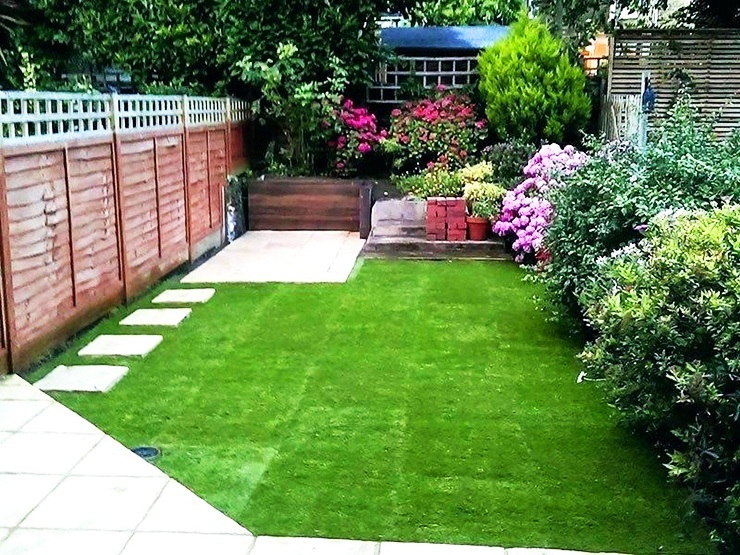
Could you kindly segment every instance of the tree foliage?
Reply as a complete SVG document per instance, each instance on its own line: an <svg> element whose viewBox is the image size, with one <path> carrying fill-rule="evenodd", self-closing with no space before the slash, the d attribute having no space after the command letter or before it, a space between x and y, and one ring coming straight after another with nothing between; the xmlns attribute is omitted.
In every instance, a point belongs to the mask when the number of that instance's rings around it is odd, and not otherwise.
<svg viewBox="0 0 740 555"><path fill-rule="evenodd" d="M388 2L377 0L346 0L339 2L304 0L283 0L278 8L265 0L108 0L31 0L43 18L43 24L30 26L17 33L17 46L28 52L50 83L71 69L116 67L129 72L137 85L155 82L187 87L200 92L243 92L247 86L240 79L241 71L238 64L247 58L258 63L273 57L278 43L293 43L297 48L297 56L302 62L299 78L306 80L321 80L329 76L325 61L331 57L338 57L352 84L367 81L380 52L376 35L378 14L388 7Z"/></svg>
<svg viewBox="0 0 740 555"><path fill-rule="evenodd" d="M516 20L524 5L523 0L416 0L400 11L415 25L434 26L500 24L507 25Z"/></svg>
<svg viewBox="0 0 740 555"><path fill-rule="evenodd" d="M480 91L486 102L486 113L491 129L499 139L522 139L528 141L544 140L554 142L577 139L590 114L590 101L585 92L585 75L578 66L572 64L563 50L562 42L551 34L544 23L523 17L514 24L508 38L486 49L479 57Z"/></svg>

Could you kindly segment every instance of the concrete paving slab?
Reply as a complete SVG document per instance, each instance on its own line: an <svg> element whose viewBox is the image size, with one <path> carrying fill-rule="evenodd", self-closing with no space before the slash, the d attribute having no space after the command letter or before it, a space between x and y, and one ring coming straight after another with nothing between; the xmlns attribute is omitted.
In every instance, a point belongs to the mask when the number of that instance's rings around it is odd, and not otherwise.
<svg viewBox="0 0 740 555"><path fill-rule="evenodd" d="M119 555L131 536L131 532L86 531L72 530L42 530L16 529L9 535L5 541L0 541L0 555L60 555L64 554L85 555Z"/></svg>
<svg viewBox="0 0 740 555"><path fill-rule="evenodd" d="M76 476L141 477L159 477L166 476L157 467L138 456L112 438L105 436L72 470L70 474Z"/></svg>
<svg viewBox="0 0 740 555"><path fill-rule="evenodd" d="M314 538L280 537L259 536L256 541L250 555L375 555L378 545L377 543L366 541L336 539Z"/></svg>
<svg viewBox="0 0 740 555"><path fill-rule="evenodd" d="M61 434L49 433L15 433L0 444L0 473L14 473L59 475L66 474L83 459L100 440L100 436L94 435Z"/></svg>
<svg viewBox="0 0 740 555"><path fill-rule="evenodd" d="M0 490L3 500L0 504L0 527L15 528L61 481L64 477L60 475L0 474Z"/></svg>
<svg viewBox="0 0 740 555"><path fill-rule="evenodd" d="M501 547L494 547L463 545L434 544L424 543L386 542L381 542L379 555L505 555L505 550Z"/></svg>
<svg viewBox="0 0 740 555"><path fill-rule="evenodd" d="M51 399L41 391L16 375L0 376L0 401L7 400L27 400L50 401Z"/></svg>
<svg viewBox="0 0 740 555"><path fill-rule="evenodd" d="M91 435L102 438L104 433L88 421L71 410L58 403L54 403L33 418L21 428L21 432L26 433L82 434Z"/></svg>
<svg viewBox="0 0 740 555"><path fill-rule="evenodd" d="M136 531L121 555L161 555L166 554L189 555L247 555L254 541L253 537L245 535L215 534L142 532Z"/></svg>
<svg viewBox="0 0 740 555"><path fill-rule="evenodd" d="M341 231L254 231L247 233L182 279L182 283L237 283L244 282L337 283L346 281L365 242L359 238L359 234Z"/></svg>
<svg viewBox="0 0 740 555"><path fill-rule="evenodd" d="M166 477L105 477L69 476L64 479L49 496L40 503L26 518L21 524L20 528L46 528L76 530L97 530L120 531L134 530L146 515L168 481Z"/></svg>
<svg viewBox="0 0 740 555"><path fill-rule="evenodd" d="M195 304L204 303L211 299L215 293L215 289L211 288L201 288L199 289L173 289L164 291L151 301L156 304Z"/></svg>
<svg viewBox="0 0 740 555"><path fill-rule="evenodd" d="M7 432L14 432L20 430L27 422L53 404L51 400L3 400L0 404L0 431Z"/></svg>
<svg viewBox="0 0 740 555"><path fill-rule="evenodd" d="M191 314L192 309L188 308L157 308L155 309L139 309L128 316L121 321L119 325L130 326L161 326L176 327Z"/></svg>
<svg viewBox="0 0 740 555"><path fill-rule="evenodd" d="M197 496L185 487L172 479L165 487L162 493L145 518L138 527L136 531L167 532L190 532L232 534L245 534L246 532L241 526Z"/></svg>
<svg viewBox="0 0 740 555"><path fill-rule="evenodd" d="M160 335L102 335L97 337L85 347L78 352L79 356L135 356L144 357L152 351L164 338Z"/></svg>
<svg viewBox="0 0 740 555"><path fill-rule="evenodd" d="M108 392L128 373L129 368L125 366L101 365L79 365L71 366L59 365L46 376L34 384L37 388L48 391L93 392Z"/></svg>

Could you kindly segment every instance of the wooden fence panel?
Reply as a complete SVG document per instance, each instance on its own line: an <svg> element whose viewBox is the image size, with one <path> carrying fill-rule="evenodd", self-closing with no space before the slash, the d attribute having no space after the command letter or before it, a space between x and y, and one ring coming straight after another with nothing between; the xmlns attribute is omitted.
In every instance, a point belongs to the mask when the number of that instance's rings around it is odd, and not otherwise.
<svg viewBox="0 0 740 555"><path fill-rule="evenodd" d="M84 305L99 302L104 293L122 288L119 254L114 183L114 160L112 143L70 148L68 152L68 176L72 234L75 305Z"/></svg>
<svg viewBox="0 0 740 555"><path fill-rule="evenodd" d="M687 82L696 106L708 116L716 117L715 130L719 136L727 136L740 126L740 31L731 29L685 30L624 30L617 33L613 40L608 95L641 95L643 76L649 74L651 85L657 93L655 116L663 116L674 101L681 82Z"/></svg>
<svg viewBox="0 0 740 555"><path fill-rule="evenodd" d="M0 91L0 373L26 368L36 356L95 320L115 305L133 297L172 270L223 241L223 190L228 172L247 159L242 131L248 111L246 102L225 99L6 92Z"/></svg>

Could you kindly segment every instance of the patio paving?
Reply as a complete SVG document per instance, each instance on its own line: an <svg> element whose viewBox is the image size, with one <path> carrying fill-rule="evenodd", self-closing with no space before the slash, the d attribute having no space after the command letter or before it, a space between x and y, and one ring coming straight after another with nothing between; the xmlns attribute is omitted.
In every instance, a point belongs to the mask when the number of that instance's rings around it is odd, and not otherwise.
<svg viewBox="0 0 740 555"><path fill-rule="evenodd" d="M339 231L251 231L238 239L182 279L182 283L231 283L254 282L330 283L342 283L347 280L365 243L358 233Z"/></svg>
<svg viewBox="0 0 740 555"><path fill-rule="evenodd" d="M160 335L100 335L79 351L79 356L135 356L144 357L157 347L164 337Z"/></svg>
<svg viewBox="0 0 740 555"><path fill-rule="evenodd" d="M165 290L151 301L156 304L189 304L204 303L211 299L215 293L215 289L209 288L203 288L201 289L175 289Z"/></svg>
<svg viewBox="0 0 740 555"><path fill-rule="evenodd" d="M78 415L17 376L0 377L0 555L54 555L66 553L97 555L159 555L166 552L184 555L211 553L222 555L587 555L573 551L533 548L513 548L365 541L321 538L255 537L247 530Z"/></svg>
<svg viewBox="0 0 740 555"><path fill-rule="evenodd" d="M120 324L126 326L162 326L177 327L184 320L190 316L192 309L188 308L157 308L155 309L138 309L121 321Z"/></svg>
<svg viewBox="0 0 740 555"><path fill-rule="evenodd" d="M36 387L43 391L67 391L106 392L112 389L126 374L130 369L125 366L97 365L83 365L71 366L59 365L42 379L35 383Z"/></svg>

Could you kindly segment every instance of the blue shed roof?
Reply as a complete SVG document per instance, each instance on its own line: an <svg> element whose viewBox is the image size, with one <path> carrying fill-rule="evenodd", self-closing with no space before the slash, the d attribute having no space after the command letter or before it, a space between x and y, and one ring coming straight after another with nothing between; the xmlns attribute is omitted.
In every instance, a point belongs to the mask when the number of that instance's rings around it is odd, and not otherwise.
<svg viewBox="0 0 740 555"><path fill-rule="evenodd" d="M411 49L438 50L470 50L479 51L503 39L509 33L509 27L500 25L490 25L486 26L460 26L438 27L402 27L381 29L381 43L385 46L396 50Z"/></svg>

